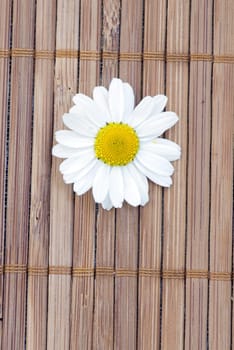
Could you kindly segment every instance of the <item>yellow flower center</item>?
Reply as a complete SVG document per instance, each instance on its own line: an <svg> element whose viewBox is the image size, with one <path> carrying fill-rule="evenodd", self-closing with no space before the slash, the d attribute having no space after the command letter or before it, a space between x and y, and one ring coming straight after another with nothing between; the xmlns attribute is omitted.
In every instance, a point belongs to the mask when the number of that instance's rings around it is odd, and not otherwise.
<svg viewBox="0 0 234 350"><path fill-rule="evenodd" d="M96 157L101 160L105 163L112 166L123 166L133 161L138 151L139 147L139 139L134 129L127 124L117 123L112 122L101 128L96 135L94 147L95 151Z"/></svg>

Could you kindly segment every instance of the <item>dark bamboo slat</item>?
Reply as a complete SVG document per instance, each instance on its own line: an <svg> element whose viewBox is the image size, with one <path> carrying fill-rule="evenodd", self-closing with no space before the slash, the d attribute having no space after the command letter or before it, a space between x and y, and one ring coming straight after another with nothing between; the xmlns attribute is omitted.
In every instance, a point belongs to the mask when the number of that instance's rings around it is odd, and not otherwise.
<svg viewBox="0 0 234 350"><path fill-rule="evenodd" d="M11 74L10 99L9 154L8 175L7 214L5 249L5 264L27 264L30 192L31 158L32 118L33 76L33 57L22 57L20 58L12 58ZM6 274L4 278L4 295L2 345L2 349L24 349L25 337L26 305L26 299L27 279L25 274L18 275L12 274ZM14 0L13 9L12 47L34 48L34 37L35 5L33 1L26 0L23 2Z"/></svg>
<svg viewBox="0 0 234 350"><path fill-rule="evenodd" d="M8 82L10 77L9 72L9 58L0 57L0 62L0 107L0 138L1 142L0 155L0 264L3 265L4 263L4 233L6 220L5 213L5 192L6 172L7 140L7 130L8 108L8 92L9 94ZM11 2L8 0L6 0L1 3L2 10L5 15L0 22L0 47L8 51L10 43L9 41L10 35L11 9ZM1 274L0 279L0 318L2 318L3 296L3 277Z"/></svg>

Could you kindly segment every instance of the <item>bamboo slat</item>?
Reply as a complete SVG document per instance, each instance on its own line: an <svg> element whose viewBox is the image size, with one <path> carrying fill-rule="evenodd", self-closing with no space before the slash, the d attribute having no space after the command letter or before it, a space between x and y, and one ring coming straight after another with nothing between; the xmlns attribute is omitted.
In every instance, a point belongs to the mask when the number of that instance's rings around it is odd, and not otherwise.
<svg viewBox="0 0 234 350"><path fill-rule="evenodd" d="M166 74L166 90L169 101L167 106L167 110L174 110L178 115L180 120L166 135L169 139L178 143L182 149L182 156L180 161L175 163L175 173L173 176L173 186L169 189L164 189L163 246L163 269L184 271L185 265L185 241L186 219L186 188L187 174L186 170L187 146L188 90L188 62L168 62ZM172 279L163 281L162 325L162 348L166 350L173 349L182 349L184 341L183 327L184 323L184 280ZM167 25L167 52L189 53L189 18L190 2L187 0L178 0L180 1L168 0Z"/></svg>
<svg viewBox="0 0 234 350"><path fill-rule="evenodd" d="M34 102L34 116L32 156L31 198L29 250L28 264L31 270L34 266L46 269L48 265L49 222L50 206L50 183L51 161L52 132L53 128L53 95L54 73L54 60L44 60L38 59L35 63ZM38 274L29 273L28 280L27 317L27 321L30 326L27 329L27 349L46 349L47 335L47 276ZM36 50L54 50L55 46L55 29L56 7L56 1L38 0L36 10Z"/></svg>
<svg viewBox="0 0 234 350"><path fill-rule="evenodd" d="M162 191L160 187L150 183L150 201L148 205L140 210L140 224L139 269L153 269L160 272L161 266L161 257L162 203ZM148 272L148 276L143 276L139 278L139 311L138 334L138 349L158 349L160 345L160 275L153 277ZM165 48L166 24L166 3L164 0L155 2L154 0L148 0L145 2L144 15L144 52L150 51L163 52ZM165 63L162 61L149 61L143 60L143 96L161 94L163 94L165 90L164 82L165 78Z"/></svg>
<svg viewBox="0 0 234 350"><path fill-rule="evenodd" d="M114 252L115 244L115 210L113 209L109 212L102 209L101 204L98 209L97 220L96 253L96 268L95 291L94 325L93 344L93 348L97 350L101 349L108 350L113 348L114 320L114 278L113 274L108 275L108 269L99 275L98 272L104 266L108 267L114 270L115 260ZM102 84L108 87L109 83L113 77L118 77L118 60L119 40L120 18L120 0L111 1L103 0L103 19L102 32L103 50L116 55L116 59L112 60L103 56L102 61Z"/></svg>
<svg viewBox="0 0 234 350"><path fill-rule="evenodd" d="M49 259L49 265L58 265L69 269L72 264L73 226L73 194L71 186L65 185L58 168L61 161L53 158L52 164L51 183L50 218L50 236ZM68 349L70 342L70 330L71 276L63 273L64 268L60 268L60 273L54 274L49 276L48 297L48 314L47 349ZM56 58L54 78L54 131L59 130L63 128L62 115L69 110L72 104L72 98L77 89L77 75L78 57L68 58ZM56 49L78 50L79 16L79 2L75 0L57 0L57 7L56 46Z"/></svg>
<svg viewBox="0 0 234 350"><path fill-rule="evenodd" d="M137 319L138 315L137 306L137 291L138 281L137 276L128 277L130 276L122 277L117 275L115 281L115 321L114 334L114 349L132 349L136 348L137 342ZM122 209L116 209L116 268L127 269L136 269L138 266L138 209L124 204ZM142 48L142 30L141 30L143 15L143 5L141 0L131 1L123 0L121 4L121 21L120 44L120 52L141 52ZM142 67L140 62L132 60L124 62L120 62L119 73L121 79L130 83L134 89L137 103L141 96L141 71Z"/></svg>
<svg viewBox="0 0 234 350"><path fill-rule="evenodd" d="M32 111L33 79L33 57L22 57L20 58L12 58L11 77L10 106L10 124L9 147L8 183L7 204L7 218L5 248L5 264L27 264L28 246L29 209L30 195L31 143ZM6 273L4 280L4 297L2 345L2 349L24 349L25 335L26 305L26 296L27 280L25 274L10 274ZM35 6L33 1L25 0L24 2L18 1L14 1L13 6L13 19L12 48L18 47L25 48L33 48L34 44L34 22Z"/></svg>
<svg viewBox="0 0 234 350"><path fill-rule="evenodd" d="M73 279L72 296L71 338L74 340L71 345L71 349L91 349L93 341L93 334L94 286L94 277L87 275ZM73 248L73 264L74 268L94 268L95 244L95 221L96 217L95 210L95 204L90 192L81 197L76 196L75 203L74 241ZM80 16L80 50L86 51L88 50L95 51L99 51L101 42L100 38L101 32L101 1L96 1L88 0L86 1L81 1ZM79 71L79 91L88 95L92 95L93 87L99 83L100 65L99 60L80 60Z"/></svg>
<svg viewBox="0 0 234 350"><path fill-rule="evenodd" d="M190 62L190 71L189 105L188 150L188 174L187 213L187 243L186 266L187 270L208 270L209 215L210 175L210 140L211 112L211 96L212 62ZM207 323L208 301L208 279L203 279L195 278L186 280L186 304L185 349L207 349ZM213 1L192 2L191 14L190 53L197 52L208 55L212 55L212 15Z"/></svg>
<svg viewBox="0 0 234 350"><path fill-rule="evenodd" d="M2 57L0 60L0 107L0 137L2 145L0 149L0 265L4 265L4 235L6 218L5 217L5 192L6 170L6 161L7 149L6 151L7 143L7 128L8 106L8 98L9 62L9 58ZM11 2L8 0L2 1L2 10L5 15L0 22L0 47L4 49L9 49L10 28L11 16ZM2 318L3 278L3 274L0 277L0 318Z"/></svg>
<svg viewBox="0 0 234 350"><path fill-rule="evenodd" d="M233 125L234 103L233 95L234 81L234 72L233 65L214 63L213 74L212 125L211 166L211 199L210 228L210 271L228 272L232 271L232 201L233 179ZM210 281L209 312L209 345L211 349L228 349L231 345L231 299L232 287L230 281ZM214 54L233 54L234 50L233 40L234 30L234 5L233 1L227 0L223 1L219 0L215 0L214 5Z"/></svg>

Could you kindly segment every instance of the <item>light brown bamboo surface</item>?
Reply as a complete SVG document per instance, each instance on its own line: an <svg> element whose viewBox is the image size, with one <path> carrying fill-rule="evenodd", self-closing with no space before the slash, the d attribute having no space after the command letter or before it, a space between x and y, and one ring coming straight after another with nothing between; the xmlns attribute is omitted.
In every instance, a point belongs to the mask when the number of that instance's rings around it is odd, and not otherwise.
<svg viewBox="0 0 234 350"><path fill-rule="evenodd" d="M71 334L71 349L91 349L93 346L93 316L95 303L94 292L94 277L88 273L84 273L82 278L75 272L84 269L88 270L94 268L95 256L95 225L96 213L95 204L92 199L92 195L90 192L81 197L76 197L75 202L74 241L73 239L73 263L74 275L72 287ZM80 2L80 51L100 52L101 38L101 0L96 1L89 0ZM79 91L92 96L92 90L95 85L99 85L100 65L100 60L81 60L79 70L79 84L78 82Z"/></svg>
<svg viewBox="0 0 234 350"><path fill-rule="evenodd" d="M209 241L209 224L210 168L204 164L210 164L211 121L211 112L212 62L191 62L190 67L189 90L189 107L188 134L188 164L187 215L187 245L186 268L189 270L200 270L207 271L209 267L209 251L208 247ZM207 336L208 292L209 283L207 279L196 278L192 279L186 278L186 312L185 317L192 321L186 323L185 336L185 348L206 348ZM191 53L198 52L205 54L212 54L212 1L193 2L191 10L190 49ZM196 188L200 188L199 192Z"/></svg>
<svg viewBox="0 0 234 350"><path fill-rule="evenodd" d="M48 287L48 310L47 333L47 349L64 349L69 348L70 343L71 317L71 298L72 282L70 273L72 264L74 205L74 197L71 186L65 186L61 177L58 173L58 169L60 161L53 158L52 163L50 205L50 224L49 247L49 268L52 272L49 278ZM68 59L60 57L55 60L54 83L54 131L63 128L61 115L66 112L71 104L71 99L77 90L77 84L78 60L76 56ZM79 3L76 1L69 1L57 0L56 29L56 49L73 50L78 50L79 27L77 19L79 15Z"/></svg>
<svg viewBox="0 0 234 350"><path fill-rule="evenodd" d="M234 109L233 88L230 89L230 84L234 79L234 72L233 67L226 64L220 66L215 63L213 69L213 88L212 111L212 130L211 153L211 194L210 199L211 203L210 214L210 268L211 272L216 271L219 273L232 271L232 224L231 220L232 214L232 190L233 177L232 179L233 160L232 147L230 147L232 140L233 115L229 118L229 112ZM230 322L231 320L230 310L232 301L231 297L230 280L224 280L220 282L213 280L210 284L209 315L210 343L210 348L229 348L231 344ZM233 41L226 34L223 38L222 32L226 33L229 29L234 33L234 24L233 20L234 6L233 2L223 4L219 1L215 1L214 6L214 54L234 54ZM220 115L224 116L221 123ZM224 92L220 97L220 91Z"/></svg>
<svg viewBox="0 0 234 350"><path fill-rule="evenodd" d="M31 326L27 328L27 349L41 348L45 348L47 336L47 296L48 280L45 276L34 273L34 268L39 266L42 271L46 271L48 266L49 242L49 233L50 223L49 219L50 209L50 203L48 199L50 195L51 158L50 153L52 141L53 123L53 97L54 75L54 64L53 60L46 61L42 59L38 59L35 63L34 98L34 107L33 130L31 185L31 200L28 264L30 273L28 277L27 310L27 321ZM40 1L37 4L36 17L35 50L54 50L55 46L55 26L56 10L55 1L50 1L46 2Z"/></svg>
<svg viewBox="0 0 234 350"><path fill-rule="evenodd" d="M6 350L135 350L228 350L234 348L233 277L233 132L234 98L234 0L1 0L0 5L2 16L0 23L0 133L1 137L0 168L0 350ZM150 202L143 208L133 208L125 204L122 209L106 211L94 203L91 193L78 197L72 193L72 185L65 185L59 172L60 159L50 157L55 131L63 128L62 115L73 105L72 96L78 91L91 96L94 85L108 86L112 78L117 76L131 84L136 94L136 102L146 95L167 94L169 100L166 109L175 111L179 116L179 123L164 135L182 146L182 159L174 164L173 186L167 190L150 183Z"/></svg>
<svg viewBox="0 0 234 350"><path fill-rule="evenodd" d="M179 125L166 133L166 137L180 144L183 151L181 159L175 166L174 184L172 188L164 190L164 195L163 206L164 210L163 217L163 260L162 264L163 270L174 270L183 271L185 268L185 240L186 218L186 195L187 171L186 167L187 155L187 131L188 109L188 62L168 62L166 69L166 94L169 100L166 110L175 110L180 117ZM169 350L173 348L182 349L184 340L184 281L179 279L164 279L162 287L162 349ZM189 52L189 0L182 0L177 2L173 0L168 0L167 23L167 51L180 54Z"/></svg>
<svg viewBox="0 0 234 350"><path fill-rule="evenodd" d="M162 188L150 184L151 201L148 205L140 210L140 222L139 253L139 269L145 269L145 274L139 276L138 319L138 349L158 349L160 345L160 314L161 298L160 289L162 282L159 276L151 276L147 271L153 270L160 271L161 265L161 254L162 212ZM152 0L145 3L144 14L144 52L162 52L165 48L166 26L166 3L164 0L156 2ZM143 95L154 95L159 91L165 94L165 62L152 60L143 62L143 82L142 91ZM158 79L152 79L152 71L154 75ZM156 25L155 30L150 29ZM155 219L149 221L150 217Z"/></svg>

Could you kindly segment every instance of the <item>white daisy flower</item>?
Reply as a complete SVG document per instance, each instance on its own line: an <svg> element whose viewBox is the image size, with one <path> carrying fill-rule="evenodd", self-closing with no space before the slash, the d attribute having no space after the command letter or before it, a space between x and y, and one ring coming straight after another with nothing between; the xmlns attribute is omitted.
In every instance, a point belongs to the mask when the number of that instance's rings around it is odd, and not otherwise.
<svg viewBox="0 0 234 350"><path fill-rule="evenodd" d="M92 188L93 197L97 203L101 203L104 209L121 208L124 200L132 206L144 205L149 201L148 188L148 179L161 186L168 187L172 184L171 176L174 170L170 162L180 158L180 148L176 143L160 137L165 131L175 125L178 120L177 115L173 112L163 112L167 102L167 97L163 95L147 96L134 108L134 93L132 87L127 83L125 83L115 77L111 82L108 90L102 86L95 87L93 91L93 99L80 93L74 96L73 100L75 104L68 113L63 115L63 123L71 130L61 130L56 132L55 136L58 144L53 147L52 154L57 157L66 158L60 165L60 170L66 183L73 183L74 191L80 196Z"/></svg>

